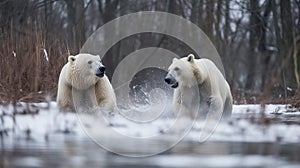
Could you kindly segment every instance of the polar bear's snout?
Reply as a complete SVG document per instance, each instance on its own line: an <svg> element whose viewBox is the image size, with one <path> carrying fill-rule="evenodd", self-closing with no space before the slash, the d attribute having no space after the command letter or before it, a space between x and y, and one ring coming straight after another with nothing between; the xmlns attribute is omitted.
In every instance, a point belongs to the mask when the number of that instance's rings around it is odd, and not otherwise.
<svg viewBox="0 0 300 168"><path fill-rule="evenodd" d="M165 82L170 85L171 85L172 88L177 88L178 86L178 82L177 81L173 76L173 74L172 76L169 72L165 78Z"/></svg>
<svg viewBox="0 0 300 168"><path fill-rule="evenodd" d="M101 77L103 77L105 73L105 69L106 69L104 65L100 65L97 70L96 75L96 76Z"/></svg>
<svg viewBox="0 0 300 168"><path fill-rule="evenodd" d="M100 72L105 72L105 68L106 70L105 66L100 66L99 69Z"/></svg>

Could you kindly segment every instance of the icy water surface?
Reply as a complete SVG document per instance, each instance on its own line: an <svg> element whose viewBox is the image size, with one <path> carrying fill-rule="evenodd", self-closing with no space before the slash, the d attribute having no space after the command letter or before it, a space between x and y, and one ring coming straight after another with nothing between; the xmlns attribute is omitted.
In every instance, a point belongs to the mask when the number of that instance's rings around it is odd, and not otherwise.
<svg viewBox="0 0 300 168"><path fill-rule="evenodd" d="M164 153L150 157L136 158L123 157L103 150L89 139L85 138L79 138L74 135L53 135L49 137L49 142L43 143L40 142L19 140L9 140L9 138L2 139L1 150L1 159L0 167L126 167L130 168L135 167L299 167L300 155L299 157L300 148L300 144L282 144L270 143L230 142L208 142L200 144L198 143L185 141L180 143L172 149ZM138 150L149 150L150 146L145 146L145 149ZM156 142L162 145L164 142Z"/></svg>
<svg viewBox="0 0 300 168"><path fill-rule="evenodd" d="M75 114L59 115L57 121L62 125L53 126L53 117L57 118L56 114L52 112L41 111L38 115L17 115L15 119L16 124L14 125L12 119L8 116L2 117L1 126L2 133L0 148L0 167L94 167L122 167L126 168L145 167L235 167L300 167L300 116L299 112L286 113L283 105L269 105L265 107L263 117L262 116L260 105L235 105L231 121L221 122L211 137L206 141L202 143L198 142L201 122L196 123L195 127L191 131L181 142L171 149L157 155L147 157L135 158L122 156L109 152L105 150L95 143L83 132L78 123L78 119ZM172 143L172 137L163 139L157 139L146 143L137 147L134 143L104 135L103 141L110 142L110 144L121 147L122 151L129 154L141 154L148 152L154 151L158 148L163 148ZM160 133L161 129L170 121L166 118L162 119L148 127L144 127L136 128L136 125L117 117L112 125L117 127L121 132L141 136L148 136L149 133ZM2 107L2 111L8 110Z"/></svg>

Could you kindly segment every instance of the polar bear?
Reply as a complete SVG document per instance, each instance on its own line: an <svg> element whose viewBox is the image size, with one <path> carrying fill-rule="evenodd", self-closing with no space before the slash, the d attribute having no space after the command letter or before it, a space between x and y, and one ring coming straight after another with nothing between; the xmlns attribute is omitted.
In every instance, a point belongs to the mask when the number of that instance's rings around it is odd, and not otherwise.
<svg viewBox="0 0 300 168"><path fill-rule="evenodd" d="M69 56L67 62L62 69L59 77L57 97L57 104L60 111L66 111L85 110L96 107L100 107L102 109L107 111L112 112L116 110L116 99L114 91L112 86L109 80L105 74L105 66L103 65L99 56L88 54L82 53L75 56Z"/></svg>
<svg viewBox="0 0 300 168"><path fill-rule="evenodd" d="M196 113L200 118L206 115L215 116L230 116L232 111L232 97L229 85L222 74L214 63L208 59L196 59L192 53L187 56L180 59L174 58L171 64L168 69L168 73L165 78L165 82L175 89L173 97L173 107L175 112L182 112L183 114L187 114L192 118Z"/></svg>

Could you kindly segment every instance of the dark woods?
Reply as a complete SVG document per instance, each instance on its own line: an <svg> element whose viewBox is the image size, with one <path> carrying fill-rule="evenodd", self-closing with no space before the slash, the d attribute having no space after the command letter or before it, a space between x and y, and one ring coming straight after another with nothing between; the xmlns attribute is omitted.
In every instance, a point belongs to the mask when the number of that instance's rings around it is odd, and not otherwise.
<svg viewBox="0 0 300 168"><path fill-rule="evenodd" d="M299 93L299 88L300 22L300 0L294 0L154 0L36 0L32 1L26 0L0 0L0 101L4 103L11 100L18 101L42 101L45 94L55 98L56 86L60 70L67 59L68 54L77 54L85 40L99 27L113 19L129 13L141 11L162 11L172 13L184 17L200 27L210 38L216 47L222 59L228 81L231 86L236 103L280 102L285 101ZM182 56L192 51L189 47L174 38L154 33L143 33L126 38L110 49L106 56L105 64L112 69L127 55L135 50L150 46L166 48Z"/></svg>

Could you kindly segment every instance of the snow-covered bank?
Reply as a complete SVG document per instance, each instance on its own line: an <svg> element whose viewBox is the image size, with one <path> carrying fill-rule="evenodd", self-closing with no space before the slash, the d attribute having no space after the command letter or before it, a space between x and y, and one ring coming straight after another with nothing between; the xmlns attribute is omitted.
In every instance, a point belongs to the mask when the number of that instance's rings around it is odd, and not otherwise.
<svg viewBox="0 0 300 168"><path fill-rule="evenodd" d="M269 142L292 143L300 143L300 124L286 124L285 120L292 120L297 121L294 123L300 123L300 112L287 112L285 105L265 105L263 111L261 105L234 105L232 118L230 121L220 122L218 126L208 141L228 141L251 142ZM80 137L87 137L80 125L78 116L74 113L61 114L57 112L56 105L53 101L49 104L45 103L33 104L29 107L33 112L35 107L40 111L36 114L22 114L27 105L23 104L14 109L11 105L0 107L0 114L1 118L0 123L0 130L3 136L10 136L18 138L34 139L40 141L47 141L49 135L56 133L73 133ZM133 136L144 136L161 134L166 129L170 126L171 122L169 118L161 118L150 124L139 125L139 123L133 123L119 116L111 119L112 127L116 127L121 133ZM198 141L203 122L196 122L195 125L188 135L183 139L187 141ZM253 122L253 118L258 119L264 111L264 116L270 119L265 123ZM13 115L13 111L19 114Z"/></svg>

